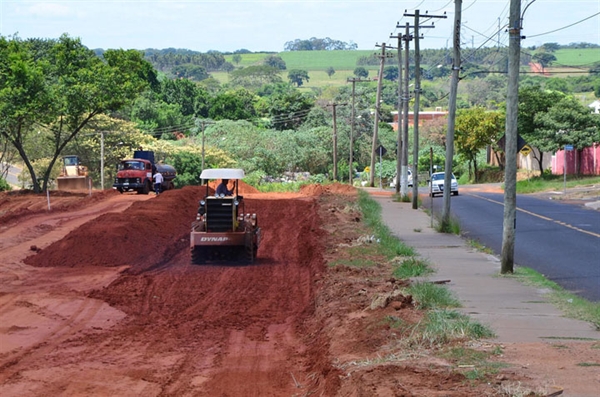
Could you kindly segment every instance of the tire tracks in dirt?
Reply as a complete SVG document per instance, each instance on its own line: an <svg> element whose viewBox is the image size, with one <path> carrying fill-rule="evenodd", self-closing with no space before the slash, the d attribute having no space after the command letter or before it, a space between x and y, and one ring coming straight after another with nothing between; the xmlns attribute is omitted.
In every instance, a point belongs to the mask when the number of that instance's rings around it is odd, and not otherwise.
<svg viewBox="0 0 600 397"><path fill-rule="evenodd" d="M89 322L93 319L102 307L103 302L90 299L83 299L77 308L67 319L62 320L54 318L53 320L58 320L58 325L52 330L46 334L46 336L29 347L21 349L0 360L0 383L7 381L21 370L29 367L29 363L46 356L64 341L72 337L89 326ZM37 312L43 316L55 317L60 315L47 311L43 308L37 307Z"/></svg>

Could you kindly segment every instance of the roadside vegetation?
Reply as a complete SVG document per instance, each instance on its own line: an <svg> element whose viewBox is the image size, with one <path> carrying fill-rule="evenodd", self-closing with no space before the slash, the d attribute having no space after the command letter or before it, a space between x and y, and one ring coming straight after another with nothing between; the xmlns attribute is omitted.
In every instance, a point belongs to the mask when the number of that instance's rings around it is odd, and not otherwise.
<svg viewBox="0 0 600 397"><path fill-rule="evenodd" d="M141 55L132 51L88 50L80 40L64 35L57 39L0 38L6 72L20 66L23 78L3 80L0 86L0 102L17 106L0 106L0 114L6 128L0 129L1 161L24 166L20 186L40 192L53 187L62 154L77 154L88 169L97 188L103 174L108 185L114 177L116 163L140 147L155 151L159 160L177 167L176 187L198 183L203 150L205 167L243 167L250 179L255 178L258 185L289 172L307 172L316 179L332 180L334 173L332 135L333 115L330 103L346 104L337 107L337 181L347 182L350 170L357 173L356 185L367 180L370 171L387 186L396 170L397 133L390 126L397 107L398 70L394 62L385 65L382 84L378 141L387 150L373 170L366 170L371 161L374 102L378 84L375 79L379 64L371 51L357 51L354 45L329 39L298 40L289 42L290 48L280 53L255 53L243 49L230 53L148 49ZM600 60L596 60L597 46L584 44L561 46L549 43L537 48L523 49L522 67L525 72L531 59L545 62L546 76L522 74L522 98L519 130L528 143L551 152L568 140L577 150L598 140L597 118L589 119L587 104L600 94ZM505 64L506 49L484 48L466 51L469 61L463 68L457 105L456 146L453 170L461 182L478 183L485 179L487 165L486 150L490 147L502 167L498 141L503 133L506 84ZM423 49L421 111L447 109L448 77L451 71L447 49ZM429 173L430 150L438 170L444 165L446 120L442 117L423 124L419 136L418 173ZM349 103L355 103L352 165L349 156L352 108ZM71 67L59 67L66 55L79 57L82 62L70 62ZM353 99L350 77L361 77ZM115 93L103 91L105 86L127 88ZM584 59L590 74L581 74L580 59ZM572 76L562 72L571 65L579 72ZM553 63L560 64L561 74L552 75ZM565 125L574 131L555 136ZM410 130L408 146L412 146L413 134ZM414 154L409 150L409 165Z"/></svg>
<svg viewBox="0 0 600 397"><path fill-rule="evenodd" d="M518 267L513 275L505 275L501 277L515 278L527 284L542 288L548 291L549 300L559 308L568 317L585 321L594 325L600 331L600 303L593 303L566 291L557 284L547 279L541 274L530 268Z"/></svg>
<svg viewBox="0 0 600 397"><path fill-rule="evenodd" d="M350 260L330 264L362 267L373 266L382 260L371 260L378 256L388 260L393 277L404 280L412 280L403 290L403 294L412 296L416 307L424 312L422 319L415 323L409 323L396 316L389 316L385 319L398 336L395 342L404 355L416 352L431 354L449 359L456 364L456 369L467 363L478 362L477 369L466 371L465 375L468 379L480 381L489 377L498 371L499 365L487 361L498 352L479 352L463 346L461 342L491 337L495 334L491 330L456 310L462 305L447 287L424 280L424 277L434 272L428 261L420 258L412 247L407 246L396 238L384 224L381 218L381 206L365 192L360 189L358 199L358 204L363 215L366 229L360 232L373 235L369 244L354 247ZM392 361L396 359L393 353L389 357L381 359ZM373 245L378 248L372 250Z"/></svg>
<svg viewBox="0 0 600 397"><path fill-rule="evenodd" d="M517 193L523 194L550 191L563 191L564 187L568 188L592 186L596 186L600 185L600 176L579 176L567 175L566 184L563 175L553 175L544 173L542 176L535 176L531 178L517 182Z"/></svg>

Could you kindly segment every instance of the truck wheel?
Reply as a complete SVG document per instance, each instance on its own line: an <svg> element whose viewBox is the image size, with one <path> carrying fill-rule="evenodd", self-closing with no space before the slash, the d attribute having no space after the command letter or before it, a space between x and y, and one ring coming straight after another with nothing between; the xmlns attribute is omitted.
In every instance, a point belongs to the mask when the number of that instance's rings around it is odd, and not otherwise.
<svg viewBox="0 0 600 397"><path fill-rule="evenodd" d="M149 194L150 190L150 188L149 183L146 182L140 193L143 194L147 194L145 195Z"/></svg>

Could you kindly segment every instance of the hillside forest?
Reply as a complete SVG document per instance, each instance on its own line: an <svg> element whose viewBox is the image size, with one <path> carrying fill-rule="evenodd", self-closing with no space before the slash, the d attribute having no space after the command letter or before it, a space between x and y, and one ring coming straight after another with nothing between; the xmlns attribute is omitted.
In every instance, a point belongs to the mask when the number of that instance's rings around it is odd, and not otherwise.
<svg viewBox="0 0 600 397"><path fill-rule="evenodd" d="M89 49L81 41L66 34L56 39L27 39L0 37L0 162L22 166L22 187L39 192L53 188L64 155L77 154L89 169L96 188L111 188L118 160L129 157L139 148L155 151L159 160L174 166L178 170L177 187L198 184L201 168L228 167L244 168L249 183L259 186L264 181L295 180L300 175L311 182L365 178L363 171L370 164L378 81L381 77L381 103L379 107L378 143L388 150L374 170L385 181L395 173L398 136L391 123L398 106L399 78L414 84L415 66L402 70L393 56L385 61L383 76L377 76L380 60L374 52L356 50L356 45L329 39L294 40L287 43L285 51L278 53L255 53L242 49L229 54L213 51L202 53L184 49L111 50ZM600 54L598 46L582 43L564 46L549 42L538 48L522 48L520 85L519 133L542 152L555 151L568 139L578 150L600 141L600 116L591 114L588 104L600 97ZM507 47L464 49L457 106L454 172L465 180L474 181L488 162L486 155L490 147L501 153L497 143L504 132L505 104L507 81ZM420 52L421 90L419 111L447 110L452 60L450 49L427 49ZM419 171L428 171L430 147L436 165L444 165L446 120L442 118L424 124L419 131ZM9 188L3 174L0 178L0 190ZM410 52L410 65L414 65L414 54ZM411 131L408 146L413 146ZM502 168L502 155L497 162Z"/></svg>

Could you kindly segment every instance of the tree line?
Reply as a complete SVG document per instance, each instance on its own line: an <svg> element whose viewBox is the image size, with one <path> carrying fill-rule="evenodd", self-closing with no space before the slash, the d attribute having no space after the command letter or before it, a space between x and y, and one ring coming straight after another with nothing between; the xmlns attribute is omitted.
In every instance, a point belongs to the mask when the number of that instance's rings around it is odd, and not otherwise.
<svg viewBox="0 0 600 397"><path fill-rule="evenodd" d="M188 78L172 78L159 72L139 50L108 50L99 54L89 50L77 39L64 35L56 40L0 38L0 143L3 159L10 155L22 161L34 192L46 190L57 173L58 159L65 154L78 154L89 168L96 183L101 172L111 178L117 161L132 154L140 146L154 150L159 158L178 167L177 186L199 183L197 177L201 170L201 146L204 141L207 167L242 166L251 178L279 175L288 171L307 171L324 179L333 174L333 150L338 153L337 175L344 181L353 170L361 171L370 161L376 82L357 83L354 99L349 85L326 92L299 89L300 84L291 80L284 82L279 75L281 68L264 65L233 70L229 84L220 84L211 78L196 81ZM529 143L549 152L567 138L577 149L600 139L597 118L567 92L575 83L589 90L598 76L592 75L557 79L526 75L521 78L522 99L519 130ZM457 120L457 160L466 167L459 171L476 175L484 145L495 145L503 131L506 76L502 74L469 74L467 70L460 86ZM375 171L385 179L394 175L398 134L391 128L392 113L397 107L397 74L386 68L389 79L383 82L379 142L389 150ZM443 163L445 125L439 123L424 126L420 147L433 147L436 162ZM422 106L445 105L447 90L435 82L423 81ZM332 148L332 103L344 104L337 107L338 148ZM353 163L349 164L350 131L354 121ZM105 144L105 170L100 169L100 140ZM357 115L353 121L350 104L355 101ZM556 129L570 132L556 137ZM423 153L420 159L428 159L428 153ZM300 73L301 82L309 78ZM419 164L427 171L428 164ZM272 64L280 62L273 56ZM549 88L552 96L545 96Z"/></svg>

